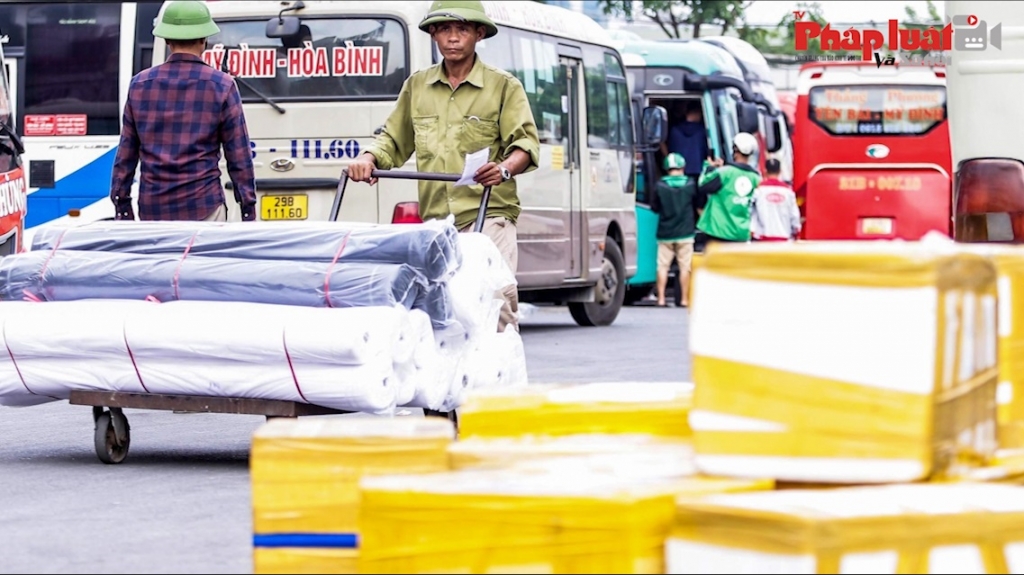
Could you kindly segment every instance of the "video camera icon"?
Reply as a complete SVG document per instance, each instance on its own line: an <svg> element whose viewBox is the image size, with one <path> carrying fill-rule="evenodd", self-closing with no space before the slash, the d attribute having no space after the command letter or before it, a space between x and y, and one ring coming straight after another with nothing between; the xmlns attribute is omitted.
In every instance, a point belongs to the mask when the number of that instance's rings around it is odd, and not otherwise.
<svg viewBox="0 0 1024 575"><path fill-rule="evenodd" d="M976 15L956 15L952 17L954 48L959 51L984 51L990 44L1001 51L1001 23L997 24L989 31L987 22L979 19Z"/></svg>

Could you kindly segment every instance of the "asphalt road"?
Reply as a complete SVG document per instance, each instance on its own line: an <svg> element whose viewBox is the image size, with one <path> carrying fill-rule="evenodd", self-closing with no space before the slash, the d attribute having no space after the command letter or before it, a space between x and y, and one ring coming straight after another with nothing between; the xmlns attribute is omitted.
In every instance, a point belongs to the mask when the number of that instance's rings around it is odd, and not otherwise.
<svg viewBox="0 0 1024 575"><path fill-rule="evenodd" d="M125 410L133 427L131 452L123 465L100 464L93 451L93 424L89 408L61 403L16 409L0 407L0 573L252 573L248 454L251 433L264 421L263 417ZM614 325L606 328L577 328L565 308L536 308L522 321L529 375L532 382L684 381L690 378L690 360L687 348L687 310L635 307L625 308Z"/></svg>

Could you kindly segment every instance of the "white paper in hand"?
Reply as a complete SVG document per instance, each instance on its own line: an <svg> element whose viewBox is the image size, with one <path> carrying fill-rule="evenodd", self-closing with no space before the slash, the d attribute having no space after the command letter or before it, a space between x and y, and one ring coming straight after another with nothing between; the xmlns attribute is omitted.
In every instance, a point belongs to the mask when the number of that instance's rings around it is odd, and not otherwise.
<svg viewBox="0 0 1024 575"><path fill-rule="evenodd" d="M488 162L490 152L489 147L470 154L467 154L463 173L461 177L455 184L457 186L467 186L475 184L474 177L477 171Z"/></svg>

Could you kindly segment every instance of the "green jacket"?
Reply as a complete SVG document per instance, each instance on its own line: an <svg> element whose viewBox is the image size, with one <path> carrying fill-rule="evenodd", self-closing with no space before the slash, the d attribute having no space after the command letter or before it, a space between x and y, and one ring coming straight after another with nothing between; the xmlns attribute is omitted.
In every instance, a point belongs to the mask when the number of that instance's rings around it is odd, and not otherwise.
<svg viewBox="0 0 1024 575"><path fill-rule="evenodd" d="M467 155L488 147L491 161L501 163L516 147L530 154L531 162L526 172L539 166L539 143L538 132L525 90L519 80L507 72L484 64L477 55L473 68L465 81L453 91L441 63L414 73L406 81L383 130L367 150L376 158L378 168L384 170L401 167L415 152L418 171L461 175ZM478 185L458 187L451 183L420 181L419 186L420 217L425 220L455 215L456 226L461 228L472 224L478 211L482 188ZM514 179L493 187L487 216L503 216L515 223L521 208Z"/></svg>
<svg viewBox="0 0 1024 575"><path fill-rule="evenodd" d="M705 171L700 178L698 192L702 197L706 196L706 205L697 225L698 229L709 236L720 239L743 242L750 240L751 205L754 189L760 185L761 177L755 169L745 164L728 163L716 169Z"/></svg>
<svg viewBox="0 0 1024 575"><path fill-rule="evenodd" d="M695 209L694 202L697 195L697 184L695 180L684 175L666 175L658 183L651 204L652 211L660 215L656 234L656 238L663 241L689 239L695 235L696 225Z"/></svg>

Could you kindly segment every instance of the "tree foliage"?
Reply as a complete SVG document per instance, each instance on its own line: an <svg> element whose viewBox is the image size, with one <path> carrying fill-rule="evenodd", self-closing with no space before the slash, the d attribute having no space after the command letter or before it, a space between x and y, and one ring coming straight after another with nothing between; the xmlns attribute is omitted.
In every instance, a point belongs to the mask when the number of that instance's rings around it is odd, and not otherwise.
<svg viewBox="0 0 1024 575"><path fill-rule="evenodd" d="M639 17L645 17L657 24L669 38L684 38L686 30L692 30L691 36L695 38L700 36L702 26L706 24L720 26L723 34L737 30L740 23L744 21L744 10L752 4L752 0L643 0L639 1L627 0L599 0L605 14L625 17L629 22Z"/></svg>

